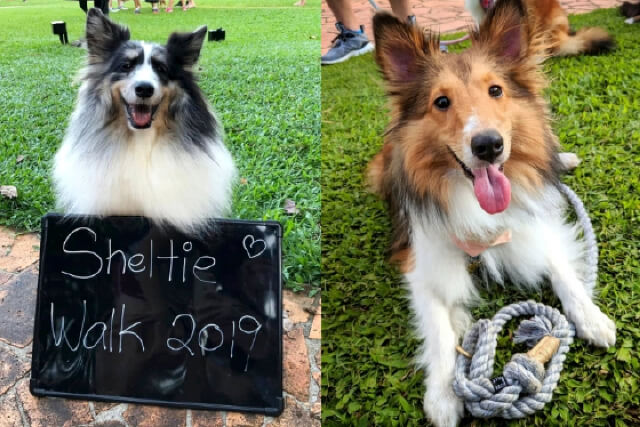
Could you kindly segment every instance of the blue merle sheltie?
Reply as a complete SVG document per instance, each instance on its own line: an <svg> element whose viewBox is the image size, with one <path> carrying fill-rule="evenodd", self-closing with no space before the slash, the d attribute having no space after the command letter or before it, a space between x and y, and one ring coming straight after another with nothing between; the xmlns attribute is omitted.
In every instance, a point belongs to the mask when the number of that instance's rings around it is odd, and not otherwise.
<svg viewBox="0 0 640 427"><path fill-rule="evenodd" d="M234 162L222 139L222 127L209 107L195 80L193 68L199 57L207 27L202 27L191 33L172 33L165 45L130 40L129 29L112 22L97 9L91 9L87 15L86 36L88 55L87 65L79 74L81 84L76 105L62 145L56 155L53 175L58 204L67 214L100 215L142 215L185 231L196 231L209 218L224 215L230 208L231 189L235 174Z"/></svg>

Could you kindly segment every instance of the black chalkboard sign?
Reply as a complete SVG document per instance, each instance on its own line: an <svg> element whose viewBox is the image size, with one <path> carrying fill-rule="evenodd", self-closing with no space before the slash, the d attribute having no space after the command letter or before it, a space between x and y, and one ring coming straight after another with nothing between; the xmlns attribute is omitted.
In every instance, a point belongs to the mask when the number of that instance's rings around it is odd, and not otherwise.
<svg viewBox="0 0 640 427"><path fill-rule="evenodd" d="M43 218L38 296L35 322L30 390L35 395L143 403L202 409L236 410L277 415L282 411L281 227L278 223L225 220L214 220L206 238L193 238L172 229L158 227L143 217L66 217L50 214Z"/></svg>

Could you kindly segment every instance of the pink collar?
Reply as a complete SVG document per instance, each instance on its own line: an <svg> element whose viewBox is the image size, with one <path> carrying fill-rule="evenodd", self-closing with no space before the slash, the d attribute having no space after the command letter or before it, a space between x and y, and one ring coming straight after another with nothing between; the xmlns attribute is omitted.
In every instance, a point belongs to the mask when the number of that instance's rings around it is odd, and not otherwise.
<svg viewBox="0 0 640 427"><path fill-rule="evenodd" d="M489 248L502 244L510 242L512 238L512 233L510 229L508 229L496 237L496 239L488 243L470 240L466 241L461 241L454 235L451 236L452 240L456 246L472 257L476 257Z"/></svg>

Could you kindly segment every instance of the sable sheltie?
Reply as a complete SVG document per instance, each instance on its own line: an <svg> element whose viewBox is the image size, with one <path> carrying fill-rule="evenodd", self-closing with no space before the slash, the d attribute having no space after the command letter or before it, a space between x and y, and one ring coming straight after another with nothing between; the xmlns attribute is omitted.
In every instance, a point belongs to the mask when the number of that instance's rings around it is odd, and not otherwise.
<svg viewBox="0 0 640 427"><path fill-rule="evenodd" d="M570 56L584 54L598 54L605 53L613 49L615 44L613 39L605 30L595 27L581 29L576 32L571 30L566 13L557 0L525 0L524 4L528 9L529 17L540 27L540 31L544 36L548 52L552 56ZM472 15L478 26L484 20L489 10L503 0L465 0L465 7Z"/></svg>
<svg viewBox="0 0 640 427"><path fill-rule="evenodd" d="M53 175L58 205L67 213L101 215L143 215L185 231L196 231L206 223L206 219L228 212L235 169L230 153L222 142L222 127L208 106L196 82L192 69L198 59L207 28L202 27L192 33L173 33L165 46L139 41L131 41L129 30L110 21L97 9L91 9L87 15L86 36L89 61L79 77L81 82L77 102L62 145L56 155Z"/></svg>
<svg viewBox="0 0 640 427"><path fill-rule="evenodd" d="M575 323L578 335L596 345L606 347L615 344L615 325L592 301L592 290L585 287L583 278L586 271L583 255L585 246L576 225L566 221L566 202L558 188L559 172L566 169L558 152L559 142L551 130L547 105L541 95L545 82L538 65L545 50L543 36L530 26L525 6L520 0L501 0L488 14L478 32L472 33L472 47L459 54L440 53L438 36L406 24L388 14L377 14L374 19L376 60L381 68L391 102L392 118L382 150L370 163L368 173L371 186L388 204L393 224L392 259L398 262L408 285L417 333L424 342L416 361L427 370L424 410L437 426L456 426L463 413L463 405L453 392L455 348L470 320L466 307L478 297L467 267L473 257L480 261L488 276L499 283L511 282L524 287L536 287L548 277L569 319Z"/></svg>

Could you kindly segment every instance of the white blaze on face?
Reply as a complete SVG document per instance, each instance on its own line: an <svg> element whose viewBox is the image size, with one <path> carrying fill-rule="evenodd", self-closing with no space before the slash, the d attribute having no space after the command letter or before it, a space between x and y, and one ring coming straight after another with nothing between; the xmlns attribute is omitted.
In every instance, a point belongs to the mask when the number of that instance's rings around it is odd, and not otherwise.
<svg viewBox="0 0 640 427"><path fill-rule="evenodd" d="M465 123L463 130L463 140L461 145L463 148L463 156L462 161L468 165L472 164L473 160L473 155L471 149L471 139L472 137L480 126L480 121L476 114L474 110Z"/></svg>
<svg viewBox="0 0 640 427"><path fill-rule="evenodd" d="M157 105L160 101L162 94L159 77L153 68L151 62L152 51L154 46L145 42L141 42L144 58L142 64L135 67L127 80L127 84L122 94L125 100L130 104L143 103L151 105ZM136 95L135 90L136 86L143 83L150 84L154 89L153 95L149 98L141 98Z"/></svg>

